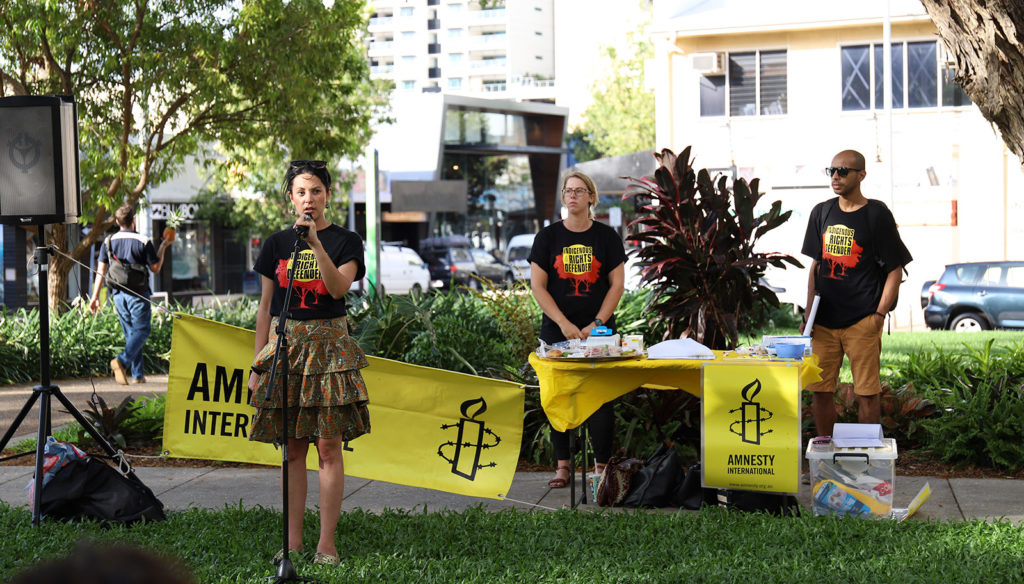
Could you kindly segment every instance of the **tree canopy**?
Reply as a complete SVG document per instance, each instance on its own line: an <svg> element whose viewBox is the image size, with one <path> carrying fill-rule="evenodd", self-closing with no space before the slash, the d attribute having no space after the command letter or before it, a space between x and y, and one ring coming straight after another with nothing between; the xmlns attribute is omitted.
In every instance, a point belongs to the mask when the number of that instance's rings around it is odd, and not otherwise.
<svg viewBox="0 0 1024 584"><path fill-rule="evenodd" d="M627 33L627 44L622 48L604 47L604 58L608 61L607 74L593 85L593 101L583 114L585 121L577 131L589 145L590 150L584 147L578 150L584 157L586 152L595 150L606 156L616 156L643 150L651 150L655 141L655 101L653 92L644 86L644 69L646 60L653 58L653 47L650 41L643 38L637 33Z"/></svg>
<svg viewBox="0 0 1024 584"><path fill-rule="evenodd" d="M73 250L66 250L64 225L53 226L48 242L80 259L112 224L112 212L122 204L144 201L148 189L174 176L187 156L205 153L231 177L220 184L262 189L269 183L266 174L273 165L281 176L289 157L331 160L359 155L370 138L371 121L385 101L385 92L371 81L363 43L368 12L363 1L281 0L8 0L0 5L0 95L66 94L75 97L79 110L83 222L92 223L88 233ZM58 255L51 270L50 304L56 306L67 294L66 275L72 264Z"/></svg>

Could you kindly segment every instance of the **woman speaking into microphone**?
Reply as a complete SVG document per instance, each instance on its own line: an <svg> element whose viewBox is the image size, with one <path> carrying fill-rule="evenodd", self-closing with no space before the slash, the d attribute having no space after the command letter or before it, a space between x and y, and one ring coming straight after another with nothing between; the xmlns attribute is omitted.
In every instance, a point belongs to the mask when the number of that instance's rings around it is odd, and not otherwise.
<svg viewBox="0 0 1024 584"><path fill-rule="evenodd" d="M273 233L264 243L253 269L261 275L262 291L257 314L255 353L249 384L252 394L250 404L256 408L249 440L272 443L280 441L282 423L286 425L288 453L288 551L301 551L307 485L306 458L310 443L316 445L319 461L320 532L313 561L319 564L336 564L340 560L334 539L344 491L343 443L370 431L367 390L359 370L369 365L363 353L348 335L345 296L353 282L365 276L363 243L357 234L331 222L324 214L331 191L331 176L323 161L295 160L289 165L284 188L298 218L292 228ZM289 369L287 378L288 420L282 420L282 399L280 377L266 396L277 339L277 323L283 312L286 317ZM290 307L283 306L289 279L289 263L298 238L305 241L298 242Z"/></svg>

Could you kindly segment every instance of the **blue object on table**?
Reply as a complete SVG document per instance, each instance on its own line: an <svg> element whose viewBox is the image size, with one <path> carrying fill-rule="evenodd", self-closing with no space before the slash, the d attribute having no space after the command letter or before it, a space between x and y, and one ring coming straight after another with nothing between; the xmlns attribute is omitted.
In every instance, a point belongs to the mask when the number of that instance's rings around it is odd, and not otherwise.
<svg viewBox="0 0 1024 584"><path fill-rule="evenodd" d="M613 332L612 329L602 325L597 327L592 328L590 334L592 336L611 336Z"/></svg>
<svg viewBox="0 0 1024 584"><path fill-rule="evenodd" d="M800 343L782 342L775 343L775 349L777 357L787 359L801 359L804 355L804 345Z"/></svg>

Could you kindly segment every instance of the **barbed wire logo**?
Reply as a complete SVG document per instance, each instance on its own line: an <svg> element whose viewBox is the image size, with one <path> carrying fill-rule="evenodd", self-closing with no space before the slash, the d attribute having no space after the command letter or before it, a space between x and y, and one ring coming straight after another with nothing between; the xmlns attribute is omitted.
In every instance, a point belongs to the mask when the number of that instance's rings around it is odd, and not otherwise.
<svg viewBox="0 0 1024 584"><path fill-rule="evenodd" d="M741 391L743 401L740 407L729 411L730 414L741 413L740 417L730 425L729 431L741 437L742 441L751 444L760 444L761 437L773 432L770 428L762 433L762 423L770 420L774 416L773 412L764 407L758 402L753 401L761 389L761 382L757 378L752 382L746 385ZM740 425L740 432L735 429L736 425Z"/></svg>
<svg viewBox="0 0 1024 584"><path fill-rule="evenodd" d="M481 397L476 399L464 401L461 405L462 418L456 423L442 425L440 429L445 430L457 428L458 432L456 440L446 442L440 445L437 452L439 456L451 464L452 473L467 479L471 481L475 479L476 472L480 469L497 466L496 462L492 461L485 464L480 464L480 459L483 451L497 446L501 442L501 438L485 426L484 422L474 418L485 413L487 409L486 401ZM454 446L454 452L451 457L446 456L445 449ZM485 435L489 435L493 440L492 444L485 443ZM471 408L476 408L471 415Z"/></svg>
<svg viewBox="0 0 1024 584"><path fill-rule="evenodd" d="M9 141L9 159L11 163L25 174L38 163L41 153L41 145L39 141L33 138L24 132L20 132L13 140Z"/></svg>

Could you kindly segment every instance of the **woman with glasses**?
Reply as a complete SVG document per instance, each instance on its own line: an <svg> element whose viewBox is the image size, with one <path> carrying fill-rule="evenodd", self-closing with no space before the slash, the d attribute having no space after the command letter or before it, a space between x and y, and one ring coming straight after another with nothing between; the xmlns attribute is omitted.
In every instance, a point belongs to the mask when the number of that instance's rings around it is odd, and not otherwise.
<svg viewBox="0 0 1024 584"><path fill-rule="evenodd" d="M331 176L323 161L298 160L291 163L286 174L285 191L297 217L293 226L267 237L253 268L261 274L262 292L257 314L255 355L248 387L252 390L250 404L257 408L250 433L250 440L272 443L281 441L282 401L279 376L271 389L269 402L265 400L277 339L278 317L285 312L289 356L287 437L288 441L288 547L301 552L307 487L306 458L310 443L315 444L319 460L320 533L313 561L319 564L338 564L339 556L334 539L344 491L343 443L370 431L367 390L359 370L369 364L356 343L348 335L345 296L353 282L363 277L365 269L362 241L357 234L333 223L324 215L331 193ZM291 257L298 240L290 305L284 307Z"/></svg>
<svg viewBox="0 0 1024 584"><path fill-rule="evenodd" d="M592 178L580 172L570 172L562 178L561 201L568 212L567 218L542 229L535 238L530 255L532 292L543 313L540 336L547 344L572 339L586 339L594 328L602 325L615 329L614 312L624 290L626 255L621 237L613 228L594 220L593 209L597 203L597 190ZM589 418L588 422L596 463L595 472L602 472L612 452L614 433L614 414L611 403L606 403ZM548 484L553 488L565 488L571 471L568 434L551 429L551 437L557 461L556 475Z"/></svg>

